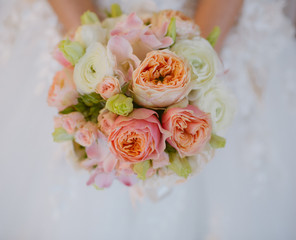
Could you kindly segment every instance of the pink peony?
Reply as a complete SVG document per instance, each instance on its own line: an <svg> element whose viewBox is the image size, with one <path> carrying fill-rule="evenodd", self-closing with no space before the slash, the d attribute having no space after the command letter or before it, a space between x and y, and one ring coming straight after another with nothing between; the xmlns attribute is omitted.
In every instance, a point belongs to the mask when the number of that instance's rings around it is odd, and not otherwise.
<svg viewBox="0 0 296 240"><path fill-rule="evenodd" d="M124 170L117 169L116 166L118 162L116 156L111 153L108 147L108 143L106 137L100 132L98 132L98 137L96 141L90 146L86 147L86 151L88 159L82 162L82 166L92 171L89 179L87 185L95 184L98 188L105 188L110 186L115 178L116 178L120 181L127 186L131 186L137 181L137 177L132 171Z"/></svg>
<svg viewBox="0 0 296 240"><path fill-rule="evenodd" d="M88 158L88 159L84 164L83 166L88 168L96 165L100 168L102 168L102 171L105 172L109 173L113 171L117 163L117 159L116 156L111 153L108 146L107 138L99 131L97 133L97 138L90 146L86 147L86 151Z"/></svg>
<svg viewBox="0 0 296 240"><path fill-rule="evenodd" d="M170 108L163 114L162 119L162 124L165 129L169 131L172 135L167 141L176 149L181 157L188 156L192 156L196 154L203 149L210 139L211 135L211 124L210 115L201 111L196 106L189 105L185 108Z"/></svg>
<svg viewBox="0 0 296 240"><path fill-rule="evenodd" d="M115 57L116 59L116 71L115 71L119 76L119 80L122 75L125 82L126 82L130 81L132 77L132 73L135 68L137 68L140 63L140 61L137 56L133 54L133 49L129 41L124 38L120 36L113 36L109 39L107 47ZM120 81L120 85L123 85L122 81Z"/></svg>
<svg viewBox="0 0 296 240"><path fill-rule="evenodd" d="M117 78L110 76L105 76L102 81L98 84L96 88L96 92L100 94L105 100L119 93L120 93L120 86L119 81Z"/></svg>
<svg viewBox="0 0 296 240"><path fill-rule="evenodd" d="M163 152L165 148L165 141L168 137L169 133L161 127L160 123L157 117L157 113L151 110L142 108L140 109L135 109L128 117L119 116L114 123L113 128L109 136L108 140L110 145L110 149L120 160L132 163L136 163L142 161L150 159L158 159Z"/></svg>
<svg viewBox="0 0 296 240"><path fill-rule="evenodd" d="M199 36L200 32L198 27L191 18L188 17L181 12L180 11L172 10L164 10L154 14L151 20L152 30L157 30L161 28L166 24L168 25L170 22L172 17L176 17L176 32L178 37L185 38L190 38L195 36Z"/></svg>
<svg viewBox="0 0 296 240"><path fill-rule="evenodd" d="M48 93L48 97L47 101L49 106L51 106L55 107L60 111L64 109L69 106L77 104L78 93L75 86L73 79L73 71L66 68L56 73L51 86Z"/></svg>
<svg viewBox="0 0 296 240"><path fill-rule="evenodd" d="M54 127L56 128L60 128L60 127L64 128L67 132L69 134L74 134L75 131L82 126L85 122L84 116L81 113L77 112L73 112L68 114L62 115L60 115L54 118Z"/></svg>
<svg viewBox="0 0 296 240"><path fill-rule="evenodd" d="M125 20L117 23L115 27L111 32L111 36L120 36L124 38L129 41L132 45L135 53L141 59L145 57L146 53L152 50L168 47L173 44L172 38L165 36L167 31L168 23L165 23L155 30L151 30L150 26L146 26L143 22L135 13L131 13Z"/></svg>

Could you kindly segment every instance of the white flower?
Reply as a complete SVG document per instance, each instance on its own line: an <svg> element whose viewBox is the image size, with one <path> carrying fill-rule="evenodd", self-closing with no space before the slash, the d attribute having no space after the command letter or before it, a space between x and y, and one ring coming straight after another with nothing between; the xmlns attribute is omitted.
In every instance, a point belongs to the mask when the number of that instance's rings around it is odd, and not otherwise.
<svg viewBox="0 0 296 240"><path fill-rule="evenodd" d="M218 73L222 70L222 65L219 59L217 54L208 41L200 37L196 37L191 40L181 40L177 41L175 45L173 46L171 50L180 56L184 57L188 62L191 67L191 81L194 89L199 89L207 86L213 83L216 75Z"/></svg>
<svg viewBox="0 0 296 240"><path fill-rule="evenodd" d="M79 62L75 65L74 74L74 81L76 85L78 92L84 94L88 94L95 91L97 85L102 81L105 76L113 76L113 69L115 65L114 57L112 55L101 43L95 42L90 45L86 50L86 52L84 56L80 58Z"/></svg>
<svg viewBox="0 0 296 240"><path fill-rule="evenodd" d="M232 121L234 114L236 106L236 101L234 97L224 88L220 85L214 85L205 91L201 93L200 97L198 99L191 103L199 107L203 111L211 114L212 124L213 128L213 132L217 132L224 129L229 126Z"/></svg>
<svg viewBox="0 0 296 240"><path fill-rule="evenodd" d="M87 47L94 42L99 42L105 44L107 40L107 30L103 28L102 27L100 23L98 22L99 23L83 25L79 26L75 33L75 40L82 44L85 47Z"/></svg>

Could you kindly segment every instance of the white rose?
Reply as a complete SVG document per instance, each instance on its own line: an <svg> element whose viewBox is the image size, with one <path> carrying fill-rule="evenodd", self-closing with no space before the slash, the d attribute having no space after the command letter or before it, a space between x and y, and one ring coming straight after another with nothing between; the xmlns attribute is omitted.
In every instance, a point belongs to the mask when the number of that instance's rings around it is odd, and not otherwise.
<svg viewBox="0 0 296 240"><path fill-rule="evenodd" d="M112 55L101 43L95 42L90 45L86 50L85 55L80 58L74 69L74 81L76 85L78 92L84 94L88 94L95 91L98 84L102 81L105 76L113 76L113 69L115 65L114 57Z"/></svg>
<svg viewBox="0 0 296 240"><path fill-rule="evenodd" d="M181 40L177 41L175 45L173 46L171 50L180 56L184 57L188 62L191 67L191 80L193 89L199 89L207 86L213 83L215 79L216 74L222 70L222 65L217 54L208 41L200 37L189 40Z"/></svg>
<svg viewBox="0 0 296 240"><path fill-rule="evenodd" d="M213 132L217 132L224 129L229 126L232 121L234 114L236 106L236 100L225 88L220 85L214 85L202 93L199 98L195 101L190 103L199 107L203 111L211 114L211 116L213 127Z"/></svg>
<svg viewBox="0 0 296 240"><path fill-rule="evenodd" d="M87 47L94 42L99 42L105 44L106 42L107 34L107 30L103 28L102 27L100 23L98 22L99 23L83 25L79 26L75 33L75 40L82 44L85 47Z"/></svg>

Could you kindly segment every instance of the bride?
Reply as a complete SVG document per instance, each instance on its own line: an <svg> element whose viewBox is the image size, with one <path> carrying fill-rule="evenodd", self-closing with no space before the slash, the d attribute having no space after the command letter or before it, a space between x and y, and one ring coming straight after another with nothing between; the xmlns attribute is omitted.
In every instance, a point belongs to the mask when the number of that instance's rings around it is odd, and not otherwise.
<svg viewBox="0 0 296 240"><path fill-rule="evenodd" d="M67 0L38 0L16 0L12 1L0 1L0 68L2 85L0 89L1 111L1 153L0 182L1 196L0 239L185 239L203 239L207 240L226 239L294 239L296 235L294 226L296 213L295 205L296 195L294 190L295 176L296 96L296 52L295 33L292 23L282 11L292 12L293 2L280 0L227 0L169 0L155 1L125 0L117 1L125 12L138 11L146 12L170 8L183 11L198 23L204 37L216 25L220 25L222 32L217 48L226 67L229 71L227 83L237 97L238 107L235 121L227 136L227 147L219 151L214 160L207 165L199 175L182 185L176 186L170 194L156 203L146 200L133 206L126 188L116 181L110 189L99 191L85 185L89 175L83 171L77 171L65 161L64 151L52 142L51 135L53 128L52 117L57 113L46 105L47 90L54 74L60 68L51 58L50 52L61 38L61 31L67 32L79 25L79 16L86 9L96 10L103 19L105 10L113 1L97 1L96 8L91 1ZM57 15L63 28L57 23Z"/></svg>

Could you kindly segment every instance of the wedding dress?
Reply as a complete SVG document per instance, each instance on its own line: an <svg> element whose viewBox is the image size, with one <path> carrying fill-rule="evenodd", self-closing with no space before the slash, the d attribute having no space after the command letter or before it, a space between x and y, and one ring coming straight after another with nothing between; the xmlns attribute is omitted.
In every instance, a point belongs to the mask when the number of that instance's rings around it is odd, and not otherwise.
<svg viewBox="0 0 296 240"><path fill-rule="evenodd" d="M128 189L116 181L111 188L100 192L85 185L89 175L84 171L78 171L68 163L62 147L52 141L53 122L52 117L56 114L55 109L49 108L46 102L47 90L58 65L51 57L51 51L61 38L58 32L57 19L46 1L22 0L5 1L0 0L0 62L1 84L0 93L1 107L0 144L1 148L0 173L0 239L56 239L130 239L148 239L229 240L296 239L295 225L296 217L295 169L296 103L296 46L293 26L283 13L284 1L278 0L245 0L240 20L230 33L221 56L227 69L229 69L227 83L237 97L238 105L236 117L233 125L226 135L228 141L226 148L218 151L214 159L205 167L201 173L183 184L177 186L164 198L155 203L147 199L135 205L131 202ZM149 11L155 9L171 8L184 11L187 15L192 16L197 1L163 0L156 3L152 1L123 0L119 2L125 11L140 10ZM107 8L113 1L100 1L101 9Z"/></svg>

